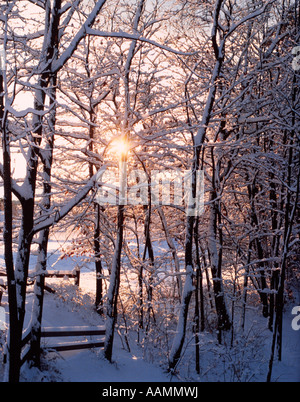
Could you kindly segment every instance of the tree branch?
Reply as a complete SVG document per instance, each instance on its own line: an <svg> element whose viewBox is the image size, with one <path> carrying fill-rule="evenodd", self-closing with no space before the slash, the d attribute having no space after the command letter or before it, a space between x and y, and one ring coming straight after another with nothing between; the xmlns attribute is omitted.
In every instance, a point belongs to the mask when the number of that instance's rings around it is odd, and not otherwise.
<svg viewBox="0 0 300 402"><path fill-rule="evenodd" d="M103 166L88 182L67 204L63 206L58 210L56 208L54 216L51 216L43 221L34 225L31 235L33 235L44 229L48 228L59 222L62 219L77 205L85 198L91 189L95 187L96 184L99 184L99 180L105 171L107 166Z"/></svg>
<svg viewBox="0 0 300 402"><path fill-rule="evenodd" d="M115 32L109 32L97 30L90 28L88 28L86 32L87 34L95 36L114 38L120 38L143 42L147 43L166 51L177 55L184 56L191 56L196 54L198 52L183 52L172 48L168 46L164 45L152 40L146 38L142 36L138 33L128 33L123 31Z"/></svg>

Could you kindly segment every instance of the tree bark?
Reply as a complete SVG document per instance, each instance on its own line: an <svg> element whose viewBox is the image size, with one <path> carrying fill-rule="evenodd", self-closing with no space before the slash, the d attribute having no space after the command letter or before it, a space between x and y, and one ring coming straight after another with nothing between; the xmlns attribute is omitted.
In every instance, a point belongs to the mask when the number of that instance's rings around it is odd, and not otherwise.
<svg viewBox="0 0 300 402"><path fill-rule="evenodd" d="M7 278L9 311L9 324L10 328L8 342L8 349L9 354L8 359L8 380L13 383L17 383L19 379L20 369L20 354L21 352L20 339L22 332L22 328L20 328L18 317L17 296L14 271L13 250L13 245L12 241L13 235L12 227L13 223L12 195L11 172L11 161L9 147L9 137L6 126L6 117L4 114L4 72L0 70L0 118L2 138L3 160L3 176L4 198L4 226L3 230L4 250L4 254Z"/></svg>
<svg viewBox="0 0 300 402"><path fill-rule="evenodd" d="M47 268L47 259L48 243L50 228L45 228L39 233L38 252L38 259L35 271L37 276L36 276L34 288L34 295L32 316L31 323L31 355L32 361L35 366L40 367L40 353L41 349L40 345L41 341L41 331L43 311L45 280L45 272ZM51 111L48 121L49 121L48 133L46 139L47 143L44 150L40 152L43 165L43 204L42 213L50 210L51 204L51 192L52 188L51 183L51 174L53 158L54 141L56 118L56 109L55 105L56 101L56 90L57 78L55 73L50 80L51 89L50 90L49 102Z"/></svg>
<svg viewBox="0 0 300 402"><path fill-rule="evenodd" d="M110 362L112 361L112 357L113 345L115 326L117 321L118 306L118 300L120 280L121 261L122 245L123 241L124 219L124 206L119 204L118 208L117 229L117 237L112 266L106 306L106 332L104 350L104 355L106 359Z"/></svg>

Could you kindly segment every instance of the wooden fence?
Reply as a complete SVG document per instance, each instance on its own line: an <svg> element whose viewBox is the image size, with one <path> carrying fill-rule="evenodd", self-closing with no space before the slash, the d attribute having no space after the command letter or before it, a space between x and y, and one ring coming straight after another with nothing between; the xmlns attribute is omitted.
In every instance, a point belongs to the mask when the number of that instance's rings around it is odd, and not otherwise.
<svg viewBox="0 0 300 402"><path fill-rule="evenodd" d="M105 328L102 326L75 326L71 327L67 327L46 327L42 328L41 334L41 338L61 338L70 337L75 338L82 337L101 337L101 339L92 339L72 340L72 342L59 342L59 343L47 345L43 348L49 351L59 351L57 352L66 351L86 349L99 348L104 347L104 341L103 337L105 334ZM23 332L22 344L21 365L23 365L26 361L30 359L31 355L30 345L31 337L31 332L28 330Z"/></svg>
<svg viewBox="0 0 300 402"><path fill-rule="evenodd" d="M0 305L1 307L1 303L3 292L2 288L3 289L6 290L7 288L7 286L3 283L2 282L1 278L0 281Z"/></svg>
<svg viewBox="0 0 300 402"><path fill-rule="evenodd" d="M77 286L79 286L80 280L80 270L78 270L74 269L73 271L63 271L47 270L45 276L47 278L64 278L66 277L70 278L74 278L75 282L73 283Z"/></svg>
<svg viewBox="0 0 300 402"><path fill-rule="evenodd" d="M74 284L78 287L80 283L80 270L75 269L72 271L67 271L51 270L47 270L44 274L46 278L74 278ZM34 278L29 274L29 279L28 277L29 282L26 284L31 285ZM0 277L5 277L7 276L6 272L2 271L0 271ZM6 289L6 286L2 283L0 281L0 287L2 287Z"/></svg>
<svg viewBox="0 0 300 402"><path fill-rule="evenodd" d="M80 327L77 326L73 327L46 327L41 330L41 338L50 338L73 337L97 337L105 335L105 328L102 326L91 327L85 326ZM59 351L65 351L85 349L98 348L104 347L104 340L83 340L79 341L78 340L66 343L59 343L46 346L45 349ZM72 271L46 271L45 277L52 278L64 278L66 277L75 279L75 285L79 287L80 275L80 270L74 270ZM30 346L31 340L31 331L29 330L24 331L21 344L22 349L21 358L21 365L31 358L31 350ZM0 304L2 295L1 287L7 289L5 285L1 283L0 292ZM0 270L0 277L6 277L6 273ZM45 286L46 290L53 292L51 288ZM4 361L7 359L4 356Z"/></svg>

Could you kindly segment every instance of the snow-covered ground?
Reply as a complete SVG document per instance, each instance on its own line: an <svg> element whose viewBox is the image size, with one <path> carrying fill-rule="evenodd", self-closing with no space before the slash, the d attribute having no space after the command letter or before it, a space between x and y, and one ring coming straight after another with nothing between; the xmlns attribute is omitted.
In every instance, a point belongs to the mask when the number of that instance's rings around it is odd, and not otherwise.
<svg viewBox="0 0 300 402"><path fill-rule="evenodd" d="M23 365L21 381L28 381L94 382L161 382L177 381L172 377L157 365L148 363L143 360L141 350L135 343L131 343L131 352L125 351L120 336L116 334L113 358L114 362L110 364L105 360L101 349L85 350L48 353L43 359L42 371L34 368L29 368L27 364ZM89 326L104 325L103 319L94 311L94 302L93 295L95 291L96 278L92 268L84 265L84 258L78 257L59 259L56 251L59 243L52 241L49 245L49 252L48 269L71 271L78 265L81 267L80 290L75 286L73 279L47 279L47 284L51 285L57 289L57 294L45 293L42 327L74 326ZM25 328L29 324L33 294L29 291L27 298ZM2 305L8 314L7 294L3 294ZM0 249L0 269L4 271L3 249ZM33 252L31 259L31 269L35 265L36 257ZM50 346L49 339L44 339L44 346ZM3 365L0 369L0 382L3 375Z"/></svg>
<svg viewBox="0 0 300 402"><path fill-rule="evenodd" d="M235 340L236 347L232 349L227 345L217 345L215 337L210 333L200 334L200 360L201 374L197 375L192 364L194 349L192 344L186 346L178 374L172 377L166 370L167 362L152 356L151 363L144 360L144 350L137 342L136 333L129 333L130 353L124 346L124 338L116 332L113 356L114 363L110 364L103 357L102 349L49 353L43 357L42 371L29 367L25 364L22 371L22 381L87 382L175 382L188 381L192 382L211 381L266 381L268 362L271 348L271 336L264 323L260 324L260 316L257 310L250 308L247 314L248 319L247 324L249 328L247 337ZM90 265L82 268L80 280L80 289L73 285L73 279L47 279L47 283L52 284L57 290L56 294L50 294L46 292L44 305L43 326L85 326L104 325L103 319L94 311L95 274ZM284 324L283 349L283 362L274 362L272 380L282 382L300 382L300 331L294 331L291 326L293 317L291 311L294 304L286 308ZM57 261L56 245L54 241L50 246L49 269L70 270L83 263L82 258L62 259ZM31 306L33 295L28 292L27 301L26 327L30 319ZM2 302L3 307L8 311L7 296L5 293ZM0 369L0 380L3 375L3 365ZM4 262L1 256L0 267L4 267ZM227 367L233 368L230 376ZM33 255L31 265L34 265L35 258ZM295 302L300 305L300 298L298 293L299 299ZM45 346L49 344L49 340L45 340Z"/></svg>
<svg viewBox="0 0 300 402"><path fill-rule="evenodd" d="M160 367L144 362L141 356L139 356L138 348L130 353L123 349L121 341L116 334L116 339L113 364L108 363L103 357L101 349L49 353L44 359L44 371L42 372L36 369L29 369L27 365L23 370L22 381L52 381L75 382L150 382L169 381L170 377L164 373ZM43 321L43 326L85 326L102 325L103 321L99 316L91 307L92 300L73 289L73 285L71 284L61 288L66 290L65 300L63 300L63 290L58 297L57 295L46 294L45 299L45 305ZM92 276L89 275L82 283L89 283ZM50 345L50 340L44 339L44 346ZM89 306L82 304L90 302ZM31 296L27 302L30 303Z"/></svg>
<svg viewBox="0 0 300 402"><path fill-rule="evenodd" d="M116 334L113 364L108 363L103 357L101 349L49 353L43 359L43 372L24 365L22 371L22 381L39 381L86 382L160 382L170 381L170 376L163 372L162 368L145 362L140 355L140 350L132 344L134 350L130 353L123 348L120 337ZM57 295L50 294L46 292L44 304L43 327L60 326L90 326L103 325L104 323L100 316L93 309L93 301L89 296L76 289L71 280L60 280L64 282ZM82 285L91 289L94 276L88 273L82 275ZM29 313L33 295L29 293L27 297L27 309ZM43 346L50 346L52 342L48 339L44 339ZM7 309L7 300L4 295L2 306ZM31 317L27 316L25 327ZM50 280L54 282L58 280Z"/></svg>

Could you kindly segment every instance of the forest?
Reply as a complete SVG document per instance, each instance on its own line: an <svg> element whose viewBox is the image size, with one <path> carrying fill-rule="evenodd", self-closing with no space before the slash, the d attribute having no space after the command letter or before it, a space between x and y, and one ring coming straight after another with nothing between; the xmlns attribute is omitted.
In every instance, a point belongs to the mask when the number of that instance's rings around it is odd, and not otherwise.
<svg viewBox="0 0 300 402"><path fill-rule="evenodd" d="M33 369L41 373L56 364L44 346L41 334L52 302L77 304L86 319L105 326L104 348L97 352L87 351L85 370L89 371L88 356L97 353L95 365L111 367L118 361L119 349L139 356L141 362L158 366L170 380L234 382L277 381L291 368L289 380L300 382L299 314L300 310L300 132L299 127L300 99L300 0L0 0L0 127L1 131L0 190L0 380L13 383L22 382ZM56 265L80 274L80 283L73 285L72 279L48 279L49 271ZM25 366L23 355L24 337L30 340ZM85 279L89 278L89 288L84 287Z"/></svg>

